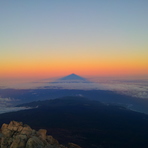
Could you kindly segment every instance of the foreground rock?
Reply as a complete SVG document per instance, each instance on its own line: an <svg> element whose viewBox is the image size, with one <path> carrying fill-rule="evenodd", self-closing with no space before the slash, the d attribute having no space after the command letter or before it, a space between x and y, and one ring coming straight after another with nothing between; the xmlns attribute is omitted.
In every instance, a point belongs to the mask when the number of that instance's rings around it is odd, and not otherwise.
<svg viewBox="0 0 148 148"><path fill-rule="evenodd" d="M81 147L77 145L69 142L67 147L63 145L59 144L59 142L51 136L50 135L46 135L47 131L45 129L41 129L38 131L33 130L30 126L26 125L21 122L12 121L8 124L3 124L1 128L0 137L0 148L81 148Z"/></svg>

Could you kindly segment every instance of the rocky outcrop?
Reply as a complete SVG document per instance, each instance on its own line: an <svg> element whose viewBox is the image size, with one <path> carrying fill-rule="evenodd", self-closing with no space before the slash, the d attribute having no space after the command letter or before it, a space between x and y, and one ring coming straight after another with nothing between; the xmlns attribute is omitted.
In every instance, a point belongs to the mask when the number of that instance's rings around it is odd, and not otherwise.
<svg viewBox="0 0 148 148"><path fill-rule="evenodd" d="M81 148L81 147L77 145L69 142L67 147L63 145L59 144L59 142L51 136L46 134L48 132L44 129L40 129L39 131L33 130L30 126L26 125L21 122L12 121L8 124L3 124L1 128L0 135L0 148Z"/></svg>

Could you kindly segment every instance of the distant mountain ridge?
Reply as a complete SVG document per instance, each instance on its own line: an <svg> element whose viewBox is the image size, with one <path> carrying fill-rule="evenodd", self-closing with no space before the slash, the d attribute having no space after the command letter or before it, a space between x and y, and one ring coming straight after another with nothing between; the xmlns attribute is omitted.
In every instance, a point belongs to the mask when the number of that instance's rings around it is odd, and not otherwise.
<svg viewBox="0 0 148 148"><path fill-rule="evenodd" d="M63 97L55 99L40 101L36 101L28 103L17 105L19 107L30 107L34 108L38 107L36 108L45 107L54 107L65 106L69 106L82 105L88 103L93 104L94 101L91 100L87 98L79 96L66 96L64 97ZM103 105L101 106L106 106L106 105L98 101L95 101L95 104L99 105L97 106Z"/></svg>

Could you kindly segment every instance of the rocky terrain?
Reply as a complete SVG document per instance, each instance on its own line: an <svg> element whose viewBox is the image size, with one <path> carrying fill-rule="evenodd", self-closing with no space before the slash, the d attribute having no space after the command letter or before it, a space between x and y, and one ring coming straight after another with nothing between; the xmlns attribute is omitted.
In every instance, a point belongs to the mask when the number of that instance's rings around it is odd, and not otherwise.
<svg viewBox="0 0 148 148"><path fill-rule="evenodd" d="M4 123L1 128L0 135L0 148L81 148L81 147L73 143L68 143L68 145L66 146L59 144L59 142L50 135L46 135L46 131L47 132L45 129L41 129L37 131L33 129L29 126L20 122L12 121L8 124L6 124Z"/></svg>

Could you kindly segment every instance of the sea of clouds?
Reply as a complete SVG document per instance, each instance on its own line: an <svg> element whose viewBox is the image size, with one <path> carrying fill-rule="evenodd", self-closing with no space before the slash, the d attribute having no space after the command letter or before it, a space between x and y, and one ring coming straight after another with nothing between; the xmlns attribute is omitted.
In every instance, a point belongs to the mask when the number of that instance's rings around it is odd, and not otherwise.
<svg viewBox="0 0 148 148"><path fill-rule="evenodd" d="M121 79L113 78L115 79L111 78L92 78L91 80L90 78L90 83L60 83L62 82L56 83L52 83L46 82L48 83L43 83L42 86L47 86L44 88L48 88L67 89L74 89L91 90L109 90L114 91L118 93L127 95L135 97L144 99L148 99L148 79L131 79L119 78Z"/></svg>
<svg viewBox="0 0 148 148"><path fill-rule="evenodd" d="M17 100L10 98L4 98L0 97L0 115L1 113L12 112L22 110L30 109L31 108L21 107L14 107L14 104L19 100Z"/></svg>
<svg viewBox="0 0 148 148"><path fill-rule="evenodd" d="M108 90L115 91L122 94L126 94L127 95L145 99L148 99L148 80L147 76L146 78L141 77L139 78L116 78L108 77L110 78L102 77L93 77L87 79L91 82L89 83L68 83L70 82L64 83L59 81L58 83L56 80L57 79L48 79L36 81L25 81L27 82L21 81L23 82L19 81L17 84L15 80L15 82L9 83L9 85L1 85L0 88L6 88L25 89L34 89L41 88L60 89L74 89L93 90L91 89L100 90ZM14 100L10 100L10 98L4 98L8 101L4 102L8 104Z"/></svg>
<svg viewBox="0 0 148 148"><path fill-rule="evenodd" d="M49 81L48 79L43 81L32 82L20 83L13 85L11 85L11 87L6 85L0 86L1 89L6 88L25 89L35 89L39 88L46 89L44 88L57 89L74 89L93 90L91 89L98 90L109 90L114 91L118 93L127 95L139 98L140 99L148 99L148 79L142 79L144 78L138 79L131 79L119 78L121 79L113 78L91 78L89 79L90 83L68 83L63 83L59 82L53 83L55 81ZM13 111L24 110L29 108L21 107L15 107L14 108L16 101L18 105L18 100L14 100L13 98L4 98L0 97L0 113L3 113Z"/></svg>

